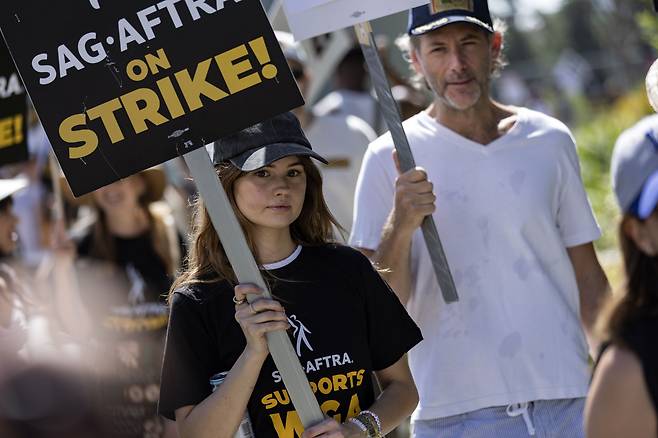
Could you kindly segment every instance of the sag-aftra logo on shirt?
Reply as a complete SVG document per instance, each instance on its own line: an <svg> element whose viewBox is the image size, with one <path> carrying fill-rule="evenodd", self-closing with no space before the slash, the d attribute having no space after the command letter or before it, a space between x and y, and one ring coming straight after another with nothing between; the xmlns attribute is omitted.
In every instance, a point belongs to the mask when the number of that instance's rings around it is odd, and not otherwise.
<svg viewBox="0 0 658 438"><path fill-rule="evenodd" d="M301 360L302 366L309 377L309 382L312 390L320 402L320 407L324 414L332 417L339 423L357 415L361 410L359 397L357 391L364 384L365 370L357 367L350 371L349 366L354 363L348 352L333 354ZM286 390L282 388L268 393L260 398L260 402L266 411L279 438L294 438L301 435L304 428ZM312 340L313 331L295 315L291 315L289 318L297 354L302 359L315 352ZM282 381L279 371L272 372L273 383L281 385ZM341 372L337 372L336 368L341 368Z"/></svg>

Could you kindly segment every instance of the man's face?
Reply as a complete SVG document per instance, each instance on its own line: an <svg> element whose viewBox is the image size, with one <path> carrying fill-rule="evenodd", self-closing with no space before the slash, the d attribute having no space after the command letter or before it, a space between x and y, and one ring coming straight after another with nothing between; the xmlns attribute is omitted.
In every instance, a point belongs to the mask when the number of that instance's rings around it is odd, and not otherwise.
<svg viewBox="0 0 658 438"><path fill-rule="evenodd" d="M488 96L488 90L492 69L493 62L500 49L499 38L495 36L490 36L478 27L468 23L453 23L421 36L417 47L411 53L411 58L413 65L417 72L423 75L436 96L441 103L451 109L461 111L469 109L476 105L483 96Z"/></svg>

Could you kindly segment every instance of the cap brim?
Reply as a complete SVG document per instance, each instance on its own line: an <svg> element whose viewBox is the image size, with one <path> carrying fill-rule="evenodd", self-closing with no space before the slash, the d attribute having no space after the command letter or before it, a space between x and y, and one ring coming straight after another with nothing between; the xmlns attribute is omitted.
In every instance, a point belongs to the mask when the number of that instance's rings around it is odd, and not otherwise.
<svg viewBox="0 0 658 438"><path fill-rule="evenodd" d="M268 165L279 159L289 156L297 155L302 156L309 156L325 164L328 164L327 160L307 147L292 143L277 143L250 150L230 159L231 163L243 171L252 171Z"/></svg>
<svg viewBox="0 0 658 438"><path fill-rule="evenodd" d="M29 181L25 178L15 178L13 179L0 179L0 200L3 200L8 197L13 195L19 191L25 188L29 185Z"/></svg>
<svg viewBox="0 0 658 438"><path fill-rule="evenodd" d="M637 207L637 217L643 220L649 217L655 209L658 204L658 169L646 180L639 197Z"/></svg>
<svg viewBox="0 0 658 438"><path fill-rule="evenodd" d="M472 16L464 15L450 15L452 16L443 17L417 27L410 29L409 34L413 36L418 36L430 32L446 25L458 22L465 22L477 25L490 33L494 32L493 28L488 24Z"/></svg>

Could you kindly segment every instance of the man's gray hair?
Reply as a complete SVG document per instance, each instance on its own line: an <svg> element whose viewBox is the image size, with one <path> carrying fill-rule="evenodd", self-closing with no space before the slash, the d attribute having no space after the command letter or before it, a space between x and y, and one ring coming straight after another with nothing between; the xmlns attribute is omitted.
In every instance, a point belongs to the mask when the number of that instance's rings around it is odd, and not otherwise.
<svg viewBox="0 0 658 438"><path fill-rule="evenodd" d="M411 76L410 81L413 86L420 90L426 90L429 88L425 79L422 75L416 72L411 64L411 57L410 55L412 50L418 49L421 36L411 36L404 34L399 37L395 41L397 46L403 54L404 59L410 63ZM497 17L493 21L494 32L501 34L502 40L501 50L497 58L493 62L492 77L498 77L503 69L507 64L507 60L504 56L505 37L508 27L507 23Z"/></svg>

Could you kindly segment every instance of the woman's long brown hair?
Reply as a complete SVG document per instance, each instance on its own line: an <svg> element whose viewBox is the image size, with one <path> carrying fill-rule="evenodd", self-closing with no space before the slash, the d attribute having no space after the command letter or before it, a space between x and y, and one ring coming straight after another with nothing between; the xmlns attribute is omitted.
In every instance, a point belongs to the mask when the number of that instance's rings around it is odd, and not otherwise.
<svg viewBox="0 0 658 438"><path fill-rule="evenodd" d="M622 336L627 327L634 322L649 316L658 316L658 257L646 255L624 231L624 222L633 219L625 215L619 227L619 238L622 251L626 278L625 291L612 305L604 317L607 322L604 331L607 338L616 343L623 343Z"/></svg>
<svg viewBox="0 0 658 438"><path fill-rule="evenodd" d="M167 271L167 275L174 276L179 268L180 262L180 256L176 257L171 250L171 243L167 231L167 226L162 218L154 214L149 207L149 202L145 194L138 198L138 202L139 208L143 209L148 219L148 228L151 242L155 251L165 266ZM98 216L98 220L94 223L92 231L92 245L90 249L91 255L100 259L114 262L116 259L116 249L114 243L114 238L108 227L106 214L100 207L96 207ZM139 174L132 176L135 178L142 178Z"/></svg>
<svg viewBox="0 0 658 438"><path fill-rule="evenodd" d="M194 204L193 222L190 243L187 258L186 268L175 281L170 291L170 300L173 291L183 286L196 283L206 283L227 280L234 285L238 282L217 234L214 229L209 215L201 198L197 198ZM306 189L303 206L299 216L290 226L291 237L296 244L307 245L321 245L334 241L333 225L340 231L344 231L327 208L322 192L322 178L317 168L308 157L299 157L306 175ZM228 162L215 166L220 180L245 235L250 249L257 259L258 254L249 230L249 221L238 209L234 194L234 185L237 179L246 174Z"/></svg>

